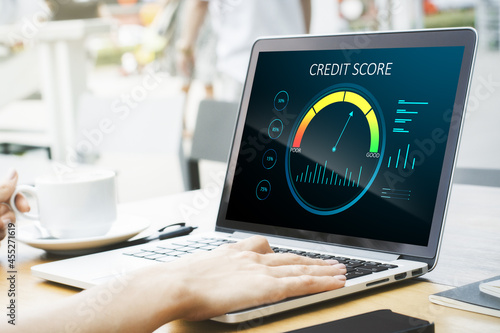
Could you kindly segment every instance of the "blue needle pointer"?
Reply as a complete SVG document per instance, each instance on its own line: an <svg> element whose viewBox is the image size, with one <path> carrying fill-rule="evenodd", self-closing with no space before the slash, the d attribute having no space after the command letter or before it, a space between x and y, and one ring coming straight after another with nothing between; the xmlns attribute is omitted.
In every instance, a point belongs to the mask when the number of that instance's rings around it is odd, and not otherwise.
<svg viewBox="0 0 500 333"><path fill-rule="evenodd" d="M353 115L353 114L352 110L349 114L349 116L339 137L335 145L332 149L332 152L335 152L337 148L337 146L346 128L346 127L348 124Z"/></svg>

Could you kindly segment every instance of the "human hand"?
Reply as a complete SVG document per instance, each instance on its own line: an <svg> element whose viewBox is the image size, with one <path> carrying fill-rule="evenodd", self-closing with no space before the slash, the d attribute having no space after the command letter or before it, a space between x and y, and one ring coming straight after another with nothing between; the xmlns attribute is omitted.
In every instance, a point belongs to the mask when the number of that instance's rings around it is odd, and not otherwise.
<svg viewBox="0 0 500 333"><path fill-rule="evenodd" d="M193 74L193 71L195 63L194 51L192 46L186 44L181 41L179 41L177 45L177 52L176 59L177 67L182 76L186 78L191 78Z"/></svg>
<svg viewBox="0 0 500 333"><path fill-rule="evenodd" d="M58 332L72 327L88 333L112 332L152 332L164 324L177 319L196 320L206 319L234 311L279 301L286 298L336 289L345 286L345 266L334 261L326 261L304 257L292 254L277 254L272 251L265 237L255 236L233 244L224 245L212 251L193 254L172 262L144 267L129 275L125 275L101 285L89 289L65 300L28 313L29 319L23 322L22 331Z"/></svg>
<svg viewBox="0 0 500 333"><path fill-rule="evenodd" d="M18 179L18 175L16 171L12 169L9 173L5 180L0 183L0 241L6 236L6 232L8 224L15 222L15 215L10 207L9 202L12 195L15 190ZM15 199L15 203L17 208L22 212L28 212L30 209L29 205L26 199L21 195L17 195Z"/></svg>
<svg viewBox="0 0 500 333"><path fill-rule="evenodd" d="M153 268L164 270L166 274L150 273L145 276L157 276L162 280L162 284L168 288L168 292L164 295L159 295L161 299L166 300L173 289L178 290L175 294L175 317L190 320L202 320L234 311L279 301L286 298L336 289L344 286L346 269L344 265L334 261L327 261L309 258L292 254L277 254L272 251L266 239L258 235L234 244L224 245L210 252L193 255L171 263ZM170 308L169 315L174 315Z"/></svg>

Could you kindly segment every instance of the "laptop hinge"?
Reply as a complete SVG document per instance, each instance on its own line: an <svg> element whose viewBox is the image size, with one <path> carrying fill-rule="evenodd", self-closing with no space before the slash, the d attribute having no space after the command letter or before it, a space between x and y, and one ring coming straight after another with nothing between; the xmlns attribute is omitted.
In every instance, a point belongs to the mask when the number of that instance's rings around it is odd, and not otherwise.
<svg viewBox="0 0 500 333"><path fill-rule="evenodd" d="M398 259L399 255L396 254L384 253L371 250L365 250L346 247L311 242L265 235L270 243L277 246L294 247L309 250L315 252L322 252L333 253L337 255L342 255L348 257L357 257L369 259L376 261L390 262ZM242 239L255 235L256 234L241 232L234 232L231 237Z"/></svg>

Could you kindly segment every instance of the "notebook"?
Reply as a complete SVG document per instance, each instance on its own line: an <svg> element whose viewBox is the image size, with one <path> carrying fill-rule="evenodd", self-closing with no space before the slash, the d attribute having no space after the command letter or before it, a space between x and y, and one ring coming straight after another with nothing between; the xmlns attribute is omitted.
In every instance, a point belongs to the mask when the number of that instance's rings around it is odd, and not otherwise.
<svg viewBox="0 0 500 333"><path fill-rule="evenodd" d="M437 293L429 296L430 301L437 304L459 309L493 316L500 317L500 298L495 296L495 292L488 290L488 286L498 285L500 276L496 276L485 280L472 283Z"/></svg>
<svg viewBox="0 0 500 333"><path fill-rule="evenodd" d="M223 322L241 322L419 276L434 268L437 262L476 48L476 31L468 28L268 38L257 39L252 49L227 169L215 230L208 234L195 234L185 237L101 253L34 266L32 274L46 279L82 288L98 284L130 270L167 261L186 255L194 249L210 250L225 242L234 241L257 234L266 236L275 250L322 258L337 258L348 266L350 272L362 271L349 277L345 287L337 290L295 298L223 315L212 319Z"/></svg>

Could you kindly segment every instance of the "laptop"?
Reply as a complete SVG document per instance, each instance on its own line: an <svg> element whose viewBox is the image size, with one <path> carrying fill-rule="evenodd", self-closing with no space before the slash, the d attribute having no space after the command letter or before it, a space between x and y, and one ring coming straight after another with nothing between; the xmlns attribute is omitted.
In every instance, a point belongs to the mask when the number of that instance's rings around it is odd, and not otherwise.
<svg viewBox="0 0 500 333"><path fill-rule="evenodd" d="M210 250L220 245L257 234L266 236L275 252L290 252L317 258L337 259L348 267L346 286L341 289L299 297L223 315L212 319L222 322L236 323L331 299L423 275L434 268L437 262L476 49L476 31L468 28L273 38L257 39L252 50L214 232L197 234L38 265L32 268L33 275L85 289L133 269L175 260L192 252Z"/></svg>

